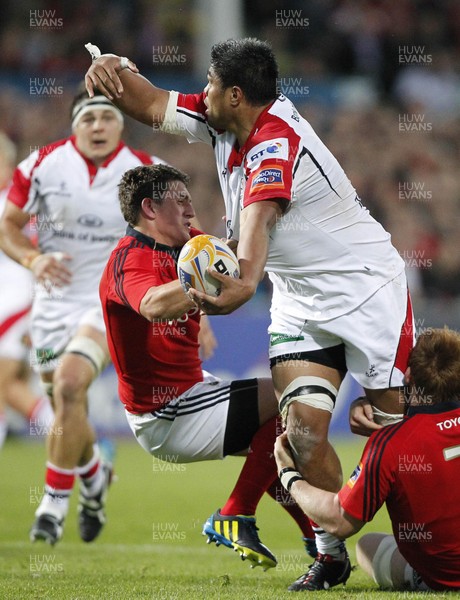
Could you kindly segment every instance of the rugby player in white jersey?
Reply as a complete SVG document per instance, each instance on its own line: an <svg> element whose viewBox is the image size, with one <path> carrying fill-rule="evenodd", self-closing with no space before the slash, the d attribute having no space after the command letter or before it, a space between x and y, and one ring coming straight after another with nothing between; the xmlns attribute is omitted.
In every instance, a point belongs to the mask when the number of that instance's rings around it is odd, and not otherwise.
<svg viewBox="0 0 460 600"><path fill-rule="evenodd" d="M30 381L29 350L29 321L33 290L33 277L29 272L0 251L0 270L2 283L0 287L0 449L8 433L8 425L5 407L12 409L29 420L29 433L39 435L47 431L54 417L48 398L44 396L38 397ZM0 130L0 216L5 208L7 193L16 163L16 148L14 143Z"/></svg>
<svg viewBox="0 0 460 600"><path fill-rule="evenodd" d="M2 248L11 258L30 270L37 281L32 310L31 337L36 356L36 365L45 388L53 403L55 419L48 438L45 489L30 535L32 541L41 539L53 544L61 538L75 476L80 479L79 511L79 534L88 543L96 538L105 522L105 498L111 477L111 464L102 462L94 431L88 420L87 391L92 382L108 363L109 356L98 292L98 284L109 255L126 228L118 203L118 183L126 170L142 164L163 162L141 151L131 149L122 142L123 116L119 109L101 94L89 99L84 91L75 97L72 108L72 136L36 150L16 168L0 227ZM21 230L34 214L39 239L37 248Z"/></svg>
<svg viewBox="0 0 460 600"><path fill-rule="evenodd" d="M163 131L183 135L191 142L205 142L213 147L226 208L227 237L237 241L241 275L236 281L212 272L222 283L222 294L216 299L191 289L190 295L208 314L227 314L251 299L265 270L273 284L270 333L270 358L274 383L298 470L314 486L337 493L343 483L340 462L328 439L328 430L337 392L347 370L365 389L367 400L356 404L352 415L352 430L368 435L382 425L401 418L404 404L400 400L400 390L414 338L411 308L403 262L383 227L370 216L339 164L287 97L277 94L278 67L270 45L254 38L217 43L212 47L207 86L201 94L182 94L157 88L138 74L132 61L109 54L95 59L85 78L90 97L95 85L124 111L145 124L159 126ZM314 565L288 589L296 591L313 591L345 583L351 572L350 562L343 542L315 526L318 555Z"/></svg>

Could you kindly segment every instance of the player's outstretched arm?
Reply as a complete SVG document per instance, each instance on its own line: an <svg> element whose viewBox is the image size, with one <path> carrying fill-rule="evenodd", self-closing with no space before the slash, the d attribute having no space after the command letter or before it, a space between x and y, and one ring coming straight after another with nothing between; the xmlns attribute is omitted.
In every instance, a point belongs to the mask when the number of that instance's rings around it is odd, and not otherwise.
<svg viewBox="0 0 460 600"><path fill-rule="evenodd" d="M85 76L85 85L90 97L94 96L96 89L108 98L126 114L139 121L149 126L162 124L170 92L154 86L140 74L134 63L113 54L104 54L93 61Z"/></svg>
<svg viewBox="0 0 460 600"><path fill-rule="evenodd" d="M283 485L288 485L289 491L292 496L301 509L323 529L341 539L347 538L361 529L364 523L353 518L345 512L341 506L338 494L320 489L311 485L297 473L298 479L286 431L276 439L274 453L278 471ZM286 469L284 475L282 469ZM293 481L289 484L291 477Z"/></svg>

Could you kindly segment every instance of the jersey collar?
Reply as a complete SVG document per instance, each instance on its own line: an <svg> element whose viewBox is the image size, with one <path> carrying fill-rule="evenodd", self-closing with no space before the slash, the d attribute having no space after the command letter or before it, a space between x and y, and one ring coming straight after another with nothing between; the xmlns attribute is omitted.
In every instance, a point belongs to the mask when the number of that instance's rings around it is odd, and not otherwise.
<svg viewBox="0 0 460 600"><path fill-rule="evenodd" d="M447 412L452 410L456 410L460 409L460 401L456 400L452 400L450 401L442 402L430 405L418 405L410 406L407 412L407 416L412 416L416 414L435 414Z"/></svg>
<svg viewBox="0 0 460 600"><path fill-rule="evenodd" d="M232 149L231 154L229 158L228 165L231 172L235 166L236 167L241 165L243 161L247 151L247 149L251 141L254 136L264 123L266 119L268 113L271 108L276 101L276 99L268 105L260 114L257 119L247 139L242 147L238 148L238 141L236 140Z"/></svg>
<svg viewBox="0 0 460 600"><path fill-rule="evenodd" d="M70 140L75 149L85 162L87 166L91 185L96 175L99 168L104 168L108 166L116 157L119 153L125 146L124 142L120 140L119 144L115 149L105 160L102 164L98 167L87 157L80 151L76 145L76 140L75 136L71 136Z"/></svg>
<svg viewBox="0 0 460 600"><path fill-rule="evenodd" d="M171 247L164 244L159 243L153 238L139 231L128 225L126 231L126 235L134 238L140 242L144 244L153 250L165 252L171 255L176 262L178 257L182 247Z"/></svg>

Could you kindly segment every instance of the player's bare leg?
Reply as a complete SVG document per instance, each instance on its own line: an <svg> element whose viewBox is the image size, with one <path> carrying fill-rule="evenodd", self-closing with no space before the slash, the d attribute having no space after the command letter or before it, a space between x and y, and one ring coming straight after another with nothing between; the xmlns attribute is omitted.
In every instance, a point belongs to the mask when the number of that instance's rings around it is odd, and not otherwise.
<svg viewBox="0 0 460 600"><path fill-rule="evenodd" d="M0 356L0 449L7 433L7 427L5 411L6 407L13 409L29 421L29 427L30 435L46 435L53 420L53 413L48 399L44 397L37 397L32 388L29 381L30 372L28 366L20 360Z"/></svg>
<svg viewBox="0 0 460 600"><path fill-rule="evenodd" d="M272 369L272 375L276 392L280 399L280 408L283 409L283 400L290 396L291 400L288 406L286 420L286 429L297 469L311 484L328 491L338 492L342 484L342 472L340 462L334 449L328 440L328 432L336 393L331 391L340 387L342 376L337 370L321 365L304 361L292 360L276 364ZM311 521L315 535L318 557L308 571L288 588L292 591L312 591L329 588L340 583L345 583L349 576L351 567L343 541L325 532Z"/></svg>
<svg viewBox="0 0 460 600"><path fill-rule="evenodd" d="M330 413L294 401L289 408L286 424L286 429L291 447L292 447L297 469L311 484L319 487L324 490L336 492L340 489L343 481L340 461L334 449L328 440L328 433L331 417Z"/></svg>
<svg viewBox="0 0 460 600"><path fill-rule="evenodd" d="M20 365L19 374L7 387L6 402L8 406L29 421L29 431L30 435L47 435L54 420L54 415L49 398L45 395L37 396L34 391L29 380L29 375L26 368Z"/></svg>
<svg viewBox="0 0 460 600"><path fill-rule="evenodd" d="M80 506L80 536L86 541L92 541L98 534L105 520L103 512L103 496L110 481L111 471L101 463L98 449L95 445L96 436L88 420L87 391L97 373L92 360L83 354L68 352L63 355L61 363L52 376L53 390L53 404L55 412L55 420L48 439L48 457L45 494L36 514L38 521L42 516L42 521L49 516L55 520L45 532L41 531L36 522L31 533L31 539L44 539L54 544L62 534L62 524L67 514L70 495L76 473L80 476L81 483ZM90 327L82 327L76 335L93 340L108 355L104 334ZM46 383L50 383L51 377L49 374L43 378Z"/></svg>
<svg viewBox="0 0 460 600"><path fill-rule="evenodd" d="M63 469L72 469L87 463L92 456L92 447L95 441L95 433L87 418L87 391L95 376L94 368L85 357L70 353L63 356L62 362L54 374L53 383L53 399L55 418L53 429L48 439L48 458L51 463Z"/></svg>
<svg viewBox="0 0 460 600"><path fill-rule="evenodd" d="M293 448L297 467L304 477L314 485L329 491L337 491L341 488L342 476L340 462L333 448L328 440L328 431L332 414L326 410L321 410L309 405L294 401L290 406L287 416L286 427L291 445ZM272 375L276 393L279 398L290 383L303 375L327 379L338 390L342 380L340 373L336 370L325 366L305 361L296 361L290 360L289 364L281 362L272 367Z"/></svg>

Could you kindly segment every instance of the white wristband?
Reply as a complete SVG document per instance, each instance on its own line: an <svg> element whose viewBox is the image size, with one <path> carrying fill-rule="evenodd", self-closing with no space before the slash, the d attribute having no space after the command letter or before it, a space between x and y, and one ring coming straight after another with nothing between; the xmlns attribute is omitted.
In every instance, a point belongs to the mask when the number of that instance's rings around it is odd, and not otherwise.
<svg viewBox="0 0 460 600"><path fill-rule="evenodd" d="M280 479L281 483L285 489L289 492L291 487L294 482L295 481L304 479L303 478L299 471L296 471L292 469L288 471L281 474Z"/></svg>

